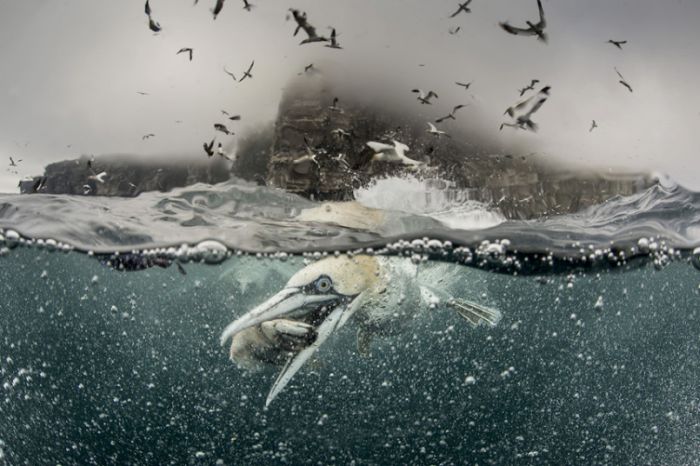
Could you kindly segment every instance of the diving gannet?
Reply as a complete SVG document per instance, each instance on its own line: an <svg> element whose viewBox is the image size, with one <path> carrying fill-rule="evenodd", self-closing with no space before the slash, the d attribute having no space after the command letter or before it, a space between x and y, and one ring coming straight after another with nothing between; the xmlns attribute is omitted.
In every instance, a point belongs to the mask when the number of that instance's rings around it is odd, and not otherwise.
<svg viewBox="0 0 700 466"><path fill-rule="evenodd" d="M405 165L416 166L422 165L424 163L412 159L405 156L405 152L409 151L409 146L394 140L393 145L371 141L365 144L375 152L371 160L373 161L396 163L400 163Z"/></svg>
<svg viewBox="0 0 700 466"><path fill-rule="evenodd" d="M254 367L262 362L283 366L266 399L267 407L331 334L351 321L358 327L357 338L358 351L364 356L370 353L372 339L376 336L389 336L401 334L418 315L430 309L445 307L456 311L473 327L483 324L494 327L502 317L499 311L478 304L456 299L449 292L432 288L432 284L445 279L445 270L439 266L421 273L416 264L407 259L388 257L359 255L352 257L342 256L325 258L309 265L294 274L281 291L226 326L219 340L223 346L231 339L230 358L243 367Z"/></svg>
<svg viewBox="0 0 700 466"><path fill-rule="evenodd" d="M539 19L538 23L533 23L530 21L525 21L529 28L520 28L512 26L506 22L499 23L502 28L508 33L516 35L525 35L529 36L534 35L538 36L538 39L546 43L548 38L544 32L546 26L546 22L541 0L537 0L539 15Z"/></svg>

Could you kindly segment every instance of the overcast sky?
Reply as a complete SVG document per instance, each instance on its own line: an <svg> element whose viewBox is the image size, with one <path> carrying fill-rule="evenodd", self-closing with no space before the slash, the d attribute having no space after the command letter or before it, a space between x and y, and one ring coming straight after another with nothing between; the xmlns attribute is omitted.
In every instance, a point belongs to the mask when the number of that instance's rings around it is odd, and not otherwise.
<svg viewBox="0 0 700 466"><path fill-rule="evenodd" d="M86 154L133 153L148 158L177 154L203 158L202 142L214 136L212 124L221 121L221 109L244 115L235 132L274 119L284 84L311 62L335 67L354 87L384 98L387 105L416 101L411 88L433 89L441 96L430 109L415 102L415 111L432 119L449 111L454 104L471 102L462 117L442 129L474 124L506 146L526 143L552 159L607 169L651 170L666 173L688 187L700 189L698 138L700 131L700 93L697 86L700 61L700 0L543 0L548 23L549 43L507 34L497 24L505 19L516 25L537 20L536 0L472 0L472 12L449 19L458 1L422 0L253 0L256 7L249 13L242 9L242 0L228 0L216 21L211 18L212 0L151 0L153 15L163 29L158 35L149 31L142 0L0 0L0 192L16 192L19 177L40 174L45 164ZM517 91L533 77L552 86L551 97L533 119L541 126L538 134L498 129L504 109L517 100ZM343 50L333 50L318 44L298 46L304 32L293 38L294 22L285 19L289 6L307 11L308 19L323 35L336 26ZM237 84L222 71L224 66L239 76L255 58L254 78ZM620 85L614 67L618 68L635 90L632 94ZM18 176L7 171L9 156L21 160ZM175 53L182 47L194 47L194 61ZM605 41L609 39L629 40L622 52ZM473 81L471 93L455 86L454 81ZM457 35L448 34L449 27L462 26ZM589 133L592 118L600 127ZM143 142L142 136L149 132L157 135Z"/></svg>

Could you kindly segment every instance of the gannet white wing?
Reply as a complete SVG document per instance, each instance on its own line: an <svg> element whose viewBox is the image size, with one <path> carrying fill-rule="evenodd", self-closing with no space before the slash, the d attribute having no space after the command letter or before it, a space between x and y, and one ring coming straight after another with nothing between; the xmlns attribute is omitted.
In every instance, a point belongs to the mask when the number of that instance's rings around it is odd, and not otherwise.
<svg viewBox="0 0 700 466"><path fill-rule="evenodd" d="M395 147L384 143L377 142L371 141L366 143L367 146L377 153L380 153L388 151L392 151Z"/></svg>

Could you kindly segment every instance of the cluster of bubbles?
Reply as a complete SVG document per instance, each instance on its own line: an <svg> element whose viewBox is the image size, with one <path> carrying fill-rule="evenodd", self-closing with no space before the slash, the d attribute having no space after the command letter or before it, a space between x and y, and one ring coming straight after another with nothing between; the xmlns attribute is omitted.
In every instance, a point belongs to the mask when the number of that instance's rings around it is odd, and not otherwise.
<svg viewBox="0 0 700 466"><path fill-rule="evenodd" d="M163 247L134 250L127 254L139 255L145 258L155 258L181 262L202 262L208 264L218 264L233 256L252 255L261 259L265 258L283 261L299 256L307 263L329 256L382 255L406 257L417 263L433 260L446 260L476 267L506 271L516 274L525 268L551 269L563 261L566 265L590 267L594 266L623 267L633 258L644 258L651 261L655 268L661 269L673 262L686 258L700 271L700 247L695 248L688 257L682 250L672 247L663 238L649 237L640 238L633 246L618 247L611 243L608 247L590 245L586 246L577 241L570 245L571 253L555 255L551 252L523 253L512 247L511 241L507 239L485 240L475 247L455 246L452 242L425 237L419 239L394 241L378 248L367 247L344 251L316 251L297 254L282 251L265 253L251 253L239 250L232 250L217 240L205 240L194 245L184 244L177 246ZM74 250L73 246L53 239L40 239L26 238L12 229L0 230L0 256L6 255L11 249L19 246L66 252ZM115 252L111 257L118 257L121 253ZM87 251L90 256L95 254L91 251Z"/></svg>

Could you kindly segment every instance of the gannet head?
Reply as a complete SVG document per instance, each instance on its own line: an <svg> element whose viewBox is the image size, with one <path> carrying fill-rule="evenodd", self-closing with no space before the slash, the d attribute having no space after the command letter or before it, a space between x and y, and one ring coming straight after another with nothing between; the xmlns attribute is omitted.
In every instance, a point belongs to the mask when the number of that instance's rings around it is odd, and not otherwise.
<svg viewBox="0 0 700 466"><path fill-rule="evenodd" d="M323 342L328 338L333 331L343 326L348 319L359 309L367 296L377 292L382 287L380 265L374 256L363 256L349 257L343 256L327 258L311 264L293 275L281 291L228 325L222 333L220 341L222 345L240 333L250 328L282 319L306 323L315 329L315 339L298 352L291 352L286 364L269 393L266 404L270 403Z"/></svg>

